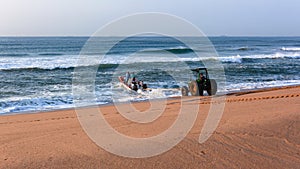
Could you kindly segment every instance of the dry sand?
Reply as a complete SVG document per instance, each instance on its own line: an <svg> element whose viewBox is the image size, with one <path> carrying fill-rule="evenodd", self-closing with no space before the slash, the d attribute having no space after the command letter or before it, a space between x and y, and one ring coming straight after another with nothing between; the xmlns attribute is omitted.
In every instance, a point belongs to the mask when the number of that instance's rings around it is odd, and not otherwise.
<svg viewBox="0 0 300 169"><path fill-rule="evenodd" d="M81 127L74 110L65 110L42 113L0 116L0 168L119 168L219 168L270 168L274 169L291 168L295 169L300 167L300 87L271 90L249 93L234 94L227 97L224 114L218 127L209 140L202 144L198 143L198 138L211 102L205 97L200 98L192 97L188 98L191 104L200 104L198 117L194 126L185 139L169 151L157 156L142 159L126 158L114 155L102 149L92 142ZM157 134L167 129L175 121L180 105L180 98L168 101L167 109L161 117L152 123L141 125L124 119L113 106L103 106L101 109L106 119L115 129L124 134L135 137L149 137ZM142 110L149 108L148 102L134 104L137 109Z"/></svg>

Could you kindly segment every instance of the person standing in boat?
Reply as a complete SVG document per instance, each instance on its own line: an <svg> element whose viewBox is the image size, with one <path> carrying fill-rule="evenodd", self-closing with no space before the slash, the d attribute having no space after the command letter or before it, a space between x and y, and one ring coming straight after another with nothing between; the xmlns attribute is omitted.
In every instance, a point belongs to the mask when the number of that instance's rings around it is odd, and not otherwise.
<svg viewBox="0 0 300 169"><path fill-rule="evenodd" d="M131 77L130 72L127 72L125 76L124 82L127 86L128 85L130 84L128 83Z"/></svg>

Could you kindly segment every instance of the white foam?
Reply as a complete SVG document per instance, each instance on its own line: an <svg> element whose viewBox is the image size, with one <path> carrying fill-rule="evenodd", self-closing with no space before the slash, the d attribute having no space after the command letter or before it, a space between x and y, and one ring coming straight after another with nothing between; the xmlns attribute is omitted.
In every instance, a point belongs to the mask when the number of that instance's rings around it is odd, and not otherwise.
<svg viewBox="0 0 300 169"><path fill-rule="evenodd" d="M193 61L193 62L209 60L218 60L222 62L232 62L241 63L243 58L244 59L267 59L288 58L300 58L300 52L288 53L284 53L276 52L278 53L270 54L246 55L242 56L241 55L225 56L216 56L196 57L175 57L153 56L145 55L133 57L130 57L122 56L105 58L101 63L104 64L125 64L140 63L161 62L180 62Z"/></svg>
<svg viewBox="0 0 300 169"><path fill-rule="evenodd" d="M10 113L25 112L32 111L30 112L37 111L53 110L57 109L68 108L74 107L74 105L66 102L69 99L64 98L64 100L53 100L50 98L30 98L24 97L23 99L19 98L18 100L12 99L10 99L15 101L13 101L5 102L6 107L1 107L0 112L0 114Z"/></svg>
<svg viewBox="0 0 300 169"><path fill-rule="evenodd" d="M37 57L1 57L0 60L0 70L21 69L30 69L35 68L46 69L50 69L50 70L58 68L69 68L83 66L87 66L96 65L99 61L99 56L88 56L88 60L87 58L85 62L79 62L79 56L77 55L72 55L68 56L57 56L45 57L41 56Z"/></svg>
<svg viewBox="0 0 300 169"><path fill-rule="evenodd" d="M218 59L219 59L223 62L232 62L241 63L242 61L242 57L239 55L235 55L237 56L232 56L222 57L218 57Z"/></svg>
<svg viewBox="0 0 300 169"><path fill-rule="evenodd" d="M58 68L69 68L83 66L92 66L100 64L127 64L140 63L163 62L182 62L191 61L198 62L196 61L214 60L218 60L222 62L230 62L241 63L243 59L265 59L269 58L273 59L280 58L300 58L300 52L293 52L288 53L284 52L276 52L278 53L270 54L247 55L241 56L242 55L226 56L216 57L212 56L200 57L172 57L163 55L140 55L133 57L121 55L116 55L106 56L104 59L100 60L100 57L96 55L90 55L85 57L84 61L78 59L86 56L72 55L68 56L64 55L60 56L42 57L43 56L35 57L0 57L0 70L21 69L29 69L33 68L48 69L50 70Z"/></svg>
<svg viewBox="0 0 300 169"><path fill-rule="evenodd" d="M300 51L300 47L282 47L281 50L286 51Z"/></svg>
<svg viewBox="0 0 300 169"><path fill-rule="evenodd" d="M227 92L231 92L247 90L252 89L259 89L273 87L289 86L294 85L298 85L300 84L300 80L292 80L278 81L274 80L274 81L261 82L257 82L241 83L231 84L225 87ZM221 91L221 92L225 92L226 91Z"/></svg>
<svg viewBox="0 0 300 169"><path fill-rule="evenodd" d="M240 63L242 60L243 59L270 59L287 58L291 58L296 59L300 58L300 52L293 53L289 53L289 54L277 52L277 53L272 54L268 54L252 55L246 55L242 56L238 55L232 56L223 57L219 57L220 60L224 62L236 62Z"/></svg>

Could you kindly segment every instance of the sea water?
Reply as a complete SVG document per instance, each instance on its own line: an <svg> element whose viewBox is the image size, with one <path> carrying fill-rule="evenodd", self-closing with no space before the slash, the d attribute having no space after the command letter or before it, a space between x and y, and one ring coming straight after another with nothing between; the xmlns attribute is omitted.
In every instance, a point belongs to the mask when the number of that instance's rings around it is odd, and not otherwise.
<svg viewBox="0 0 300 169"><path fill-rule="evenodd" d="M112 38L106 37L100 38L101 44L97 48L96 52L84 53L84 57L92 62L79 62L78 58L82 57L81 50L89 38L85 37L0 37L0 114L18 113L51 110L74 107L74 96L72 92L72 85L75 69L81 67L87 70L96 66L98 70L95 79L95 94L97 104L109 104L115 101L123 102L172 97L181 95L179 88L187 83L191 77L187 77L185 73L186 69L178 64L183 62L191 68L204 67L202 61L211 59L211 56L202 56L200 60L195 55L194 51L199 49L191 49L187 46L169 37L150 37L136 37L125 40L121 45L115 45L107 54L100 50L106 45L112 45ZM222 93L261 88L295 85L300 85L300 37L208 37L217 52L215 58L222 63L226 79ZM153 89L151 93L141 94L132 94L122 88L117 82L117 76L124 75L127 71L135 73L137 77ZM187 37L188 43L197 43L197 38ZM129 55L136 55L135 59L127 59ZM177 57L164 57L171 53ZM99 57L105 53L104 59ZM170 72L176 75L171 76Z"/></svg>

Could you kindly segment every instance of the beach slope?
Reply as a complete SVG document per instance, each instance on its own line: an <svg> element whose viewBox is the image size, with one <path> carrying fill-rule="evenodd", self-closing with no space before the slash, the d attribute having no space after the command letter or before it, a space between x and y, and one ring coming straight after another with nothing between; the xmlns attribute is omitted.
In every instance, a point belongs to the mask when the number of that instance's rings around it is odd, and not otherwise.
<svg viewBox="0 0 300 169"><path fill-rule="evenodd" d="M300 87L286 88L229 95L226 99L224 114L218 127L211 137L202 144L198 143L199 136L210 105L208 99L191 97L191 104L200 104L199 113L194 126L185 139L168 152L150 158L138 159L120 157L105 151L90 140L81 127L74 109L40 113L0 116L0 168L117 168L217 168L270 168L274 169L291 168L299 168L300 162ZM115 129L124 134L135 137L146 137L153 136L167 129L176 119L180 105L180 98L168 100L167 108L161 117L152 123L143 125L128 121L118 113L114 106L104 106L100 107L105 118ZM143 102L133 104L137 109L142 110L149 108L149 103Z"/></svg>

